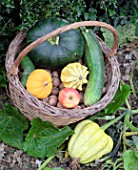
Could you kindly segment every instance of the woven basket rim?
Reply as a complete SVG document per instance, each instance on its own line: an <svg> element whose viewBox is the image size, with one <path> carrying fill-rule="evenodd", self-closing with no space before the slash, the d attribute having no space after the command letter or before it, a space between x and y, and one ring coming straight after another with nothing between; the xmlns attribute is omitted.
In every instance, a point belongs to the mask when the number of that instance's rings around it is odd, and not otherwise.
<svg viewBox="0 0 138 170"><path fill-rule="evenodd" d="M119 65L115 55L117 50L118 39L118 35L116 31L113 27L108 24L102 22L94 21L86 21L82 22L78 22L62 27L61 27L42 37L29 45L24 49L21 52L15 60L15 57L21 46L22 42L26 36L26 31L24 31L24 30L17 34L13 41L10 44L6 55L6 59L5 66L7 71L7 75L9 83L9 89L10 93L14 93L14 89L17 92L21 99L25 99L26 104L29 104L33 108L37 110L41 110L41 113L48 118L51 117L50 119L54 118L60 118L61 116L65 119L73 119L71 122L75 122L93 114L96 113L104 108L113 98L118 88L120 79L120 74ZM112 73L111 82L109 88L104 96L96 103L90 106L88 106L82 109L76 109L78 108L70 109L60 108L53 106L49 105L49 104L42 101L31 95L22 85L20 81L18 76L19 68L20 63L23 57L32 49L36 46L55 35L69 30L71 29L75 29L84 25L87 26L99 26L108 28L113 34L114 36L114 43L112 48L111 49L97 36L96 36L109 63L111 68L110 68ZM29 116L28 115L18 104L19 103L14 102L15 105L22 111L24 115L30 119L34 118L33 115ZM53 120L54 125L59 125L63 124L64 126L64 121L61 123L55 122L55 120ZM67 120L66 121L65 125L71 123L67 123ZM13 101L13 97L11 97L12 99Z"/></svg>

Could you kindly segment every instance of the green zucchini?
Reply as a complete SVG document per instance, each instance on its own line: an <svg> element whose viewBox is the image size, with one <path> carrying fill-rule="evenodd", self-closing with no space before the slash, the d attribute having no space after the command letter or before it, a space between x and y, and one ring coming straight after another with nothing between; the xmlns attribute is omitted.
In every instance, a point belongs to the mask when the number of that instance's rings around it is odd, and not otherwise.
<svg viewBox="0 0 138 170"><path fill-rule="evenodd" d="M103 53L98 41L95 36L92 30L82 30L82 34L84 38L85 42L85 58L87 66L89 70L89 74L87 87L86 87L84 95L84 104L87 106L89 106L95 103L100 100L100 99L102 95L102 91L104 84L104 58Z"/></svg>
<svg viewBox="0 0 138 170"><path fill-rule="evenodd" d="M24 87L26 86L26 82L29 75L34 69L35 71L35 66L32 62L30 58L27 56L26 56L22 59L21 64L21 65L23 69L23 75L21 79L21 82Z"/></svg>

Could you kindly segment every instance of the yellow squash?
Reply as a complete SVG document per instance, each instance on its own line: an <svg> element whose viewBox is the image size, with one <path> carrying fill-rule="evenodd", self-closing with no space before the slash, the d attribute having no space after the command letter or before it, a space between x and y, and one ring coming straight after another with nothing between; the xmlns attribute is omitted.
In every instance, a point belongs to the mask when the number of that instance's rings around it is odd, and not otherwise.
<svg viewBox="0 0 138 170"><path fill-rule="evenodd" d="M64 87L77 89L81 91L82 91L82 85L88 82L87 80L87 76L89 72L87 69L88 68L82 65L78 62L74 62L76 63L71 63L66 66L62 69L61 76L62 77L60 77Z"/></svg>
<svg viewBox="0 0 138 170"><path fill-rule="evenodd" d="M51 93L52 89L52 79L50 73L48 71L41 69L37 69L33 71L29 76L26 83L26 87L28 92L31 92L29 93L40 99L44 99L45 98Z"/></svg>
<svg viewBox="0 0 138 170"><path fill-rule="evenodd" d="M98 124L90 120L84 120L77 124L77 125L75 128L75 132L72 136L69 141L68 148L69 155L73 158L78 158L80 163L83 164L89 163L100 158L104 155L108 153L112 150L113 146L113 141L111 137L106 134L102 128L100 128Z"/></svg>

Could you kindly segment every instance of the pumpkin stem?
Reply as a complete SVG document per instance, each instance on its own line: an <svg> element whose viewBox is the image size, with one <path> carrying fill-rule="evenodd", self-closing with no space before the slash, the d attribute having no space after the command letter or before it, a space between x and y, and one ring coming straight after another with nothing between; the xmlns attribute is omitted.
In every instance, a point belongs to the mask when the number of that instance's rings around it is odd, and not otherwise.
<svg viewBox="0 0 138 170"><path fill-rule="evenodd" d="M58 45L59 43L59 36L56 36L55 44Z"/></svg>
<svg viewBox="0 0 138 170"><path fill-rule="evenodd" d="M47 40L47 42L48 40L50 44L53 45L58 45L59 43L59 36L54 36L56 37L52 37Z"/></svg>
<svg viewBox="0 0 138 170"><path fill-rule="evenodd" d="M80 75L79 80L82 80L83 78L83 76L81 76Z"/></svg>
<svg viewBox="0 0 138 170"><path fill-rule="evenodd" d="M48 85L48 82L44 82L43 85L46 86Z"/></svg>

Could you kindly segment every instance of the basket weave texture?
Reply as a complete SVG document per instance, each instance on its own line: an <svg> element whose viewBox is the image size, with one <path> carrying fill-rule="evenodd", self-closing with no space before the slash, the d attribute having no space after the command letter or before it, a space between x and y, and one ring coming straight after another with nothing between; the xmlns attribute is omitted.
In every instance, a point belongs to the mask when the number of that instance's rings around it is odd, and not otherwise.
<svg viewBox="0 0 138 170"><path fill-rule="evenodd" d="M26 36L26 31L22 31L14 38L10 44L7 52L6 57L5 67L6 67L9 84L8 88L10 97L14 105L30 120L34 119L34 118L38 117L44 121L48 120L56 126L63 126L71 124L83 119L89 116L94 114L103 109L108 105L115 95L119 85L120 77L120 73L118 61L116 59L116 53L118 45L118 35L115 29L110 25L103 22L93 21L83 21L81 22L76 22L59 28L43 36L27 46L21 51L23 42ZM19 78L19 66L21 61L24 56L28 54L31 50L48 39L69 30L78 28L84 26L86 27L91 26L95 26L102 27L106 28L111 31L114 37L114 41L113 45L111 49L98 37L96 36L102 48L106 60L105 67L108 72L108 86L107 84L108 89L107 91L101 99L101 100L94 104L88 107L81 109L64 109L52 106L45 102L38 99L30 94L22 85ZM18 52L20 54L17 56Z"/></svg>

